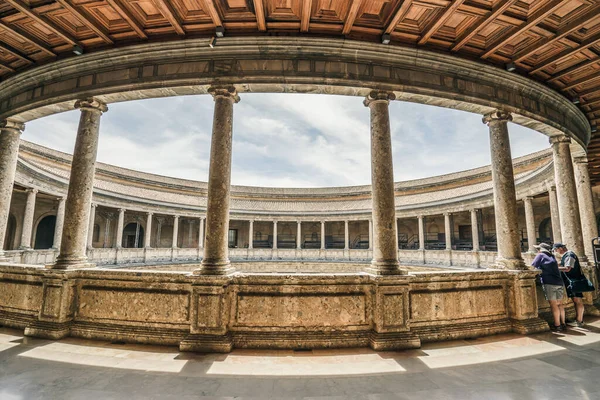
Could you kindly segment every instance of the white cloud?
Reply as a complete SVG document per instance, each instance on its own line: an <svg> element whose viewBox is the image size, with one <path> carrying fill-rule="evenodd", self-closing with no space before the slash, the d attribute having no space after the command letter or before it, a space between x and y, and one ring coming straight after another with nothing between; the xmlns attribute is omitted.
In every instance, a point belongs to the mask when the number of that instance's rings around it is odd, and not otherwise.
<svg viewBox="0 0 600 400"><path fill-rule="evenodd" d="M240 185L286 187L340 186L370 184L370 153L369 112L360 98L324 95L272 94L244 94L234 109L234 137L232 183ZM98 160L128 168L164 175L207 181L213 105L211 96L190 96L112 104L109 111L102 118ZM390 112L396 180L406 180L448 173L490 164L488 129L481 121L481 116L454 110L408 103L391 102ZM62 151L72 153L79 115L78 110L30 122L22 138ZM547 138L542 134L510 124L512 156L517 157L548 147Z"/></svg>

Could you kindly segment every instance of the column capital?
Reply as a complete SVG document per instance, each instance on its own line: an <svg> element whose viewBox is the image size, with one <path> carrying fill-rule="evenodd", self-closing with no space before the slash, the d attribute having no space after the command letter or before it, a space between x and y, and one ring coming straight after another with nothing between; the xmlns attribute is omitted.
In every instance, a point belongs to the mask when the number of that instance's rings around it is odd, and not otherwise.
<svg viewBox="0 0 600 400"><path fill-rule="evenodd" d="M588 164L589 160L588 160L587 156L583 155L581 156L574 156L573 159L573 163L578 164Z"/></svg>
<svg viewBox="0 0 600 400"><path fill-rule="evenodd" d="M12 119L6 119L1 121L0 122L0 129L3 130L10 130L17 131L20 133L24 131L25 129L25 124Z"/></svg>
<svg viewBox="0 0 600 400"><path fill-rule="evenodd" d="M277 225L278 221L276 220L274 220L272 221L274 225Z"/></svg>
<svg viewBox="0 0 600 400"><path fill-rule="evenodd" d="M549 138L549 143L552 145L558 143L571 143L571 139L569 136L562 134L561 135L553 136Z"/></svg>
<svg viewBox="0 0 600 400"><path fill-rule="evenodd" d="M66 201L66 197L64 196L58 196L60 197L56 197L56 201L60 201L58 202L64 201L62 202Z"/></svg>
<svg viewBox="0 0 600 400"><path fill-rule="evenodd" d="M497 121L508 122L513 120L511 113L503 110L495 110L495 111L488 113L483 116L482 121L484 124L488 125L492 122Z"/></svg>
<svg viewBox="0 0 600 400"><path fill-rule="evenodd" d="M147 216L153 216L154 214L154 212L147 212L147 214L146 212Z"/></svg>
<svg viewBox="0 0 600 400"><path fill-rule="evenodd" d="M376 90L372 90L365 98L363 104L367 107L374 103L380 102L384 102L388 105L390 100L391 101L395 100L396 98L395 94L392 92Z"/></svg>
<svg viewBox="0 0 600 400"><path fill-rule="evenodd" d="M524 201L531 201L535 198L532 196L525 196L524 199Z"/></svg>
<svg viewBox="0 0 600 400"><path fill-rule="evenodd" d="M208 93L212 95L215 100L218 97L224 97L230 99L235 103L238 103L240 100L240 98L235 87L233 86L212 86L208 88Z"/></svg>
<svg viewBox="0 0 600 400"><path fill-rule="evenodd" d="M93 97L77 100L74 105L74 109L83 109L93 111L98 111L104 113L108 111L107 104Z"/></svg>
<svg viewBox="0 0 600 400"><path fill-rule="evenodd" d="M99 205L97 203L91 203L91 208L95 208Z"/></svg>
<svg viewBox="0 0 600 400"><path fill-rule="evenodd" d="M174 220L178 220L180 217L180 215L174 215L173 218Z"/></svg>
<svg viewBox="0 0 600 400"><path fill-rule="evenodd" d="M27 188L26 191L27 193L31 193L36 194L38 193L38 189L36 188Z"/></svg>
<svg viewBox="0 0 600 400"><path fill-rule="evenodd" d="M120 208L117 210L121 213L123 213L127 211L125 208Z"/></svg>
<svg viewBox="0 0 600 400"><path fill-rule="evenodd" d="M478 211L480 209L476 208L472 208L468 210L470 211L469 212L473 213Z"/></svg>

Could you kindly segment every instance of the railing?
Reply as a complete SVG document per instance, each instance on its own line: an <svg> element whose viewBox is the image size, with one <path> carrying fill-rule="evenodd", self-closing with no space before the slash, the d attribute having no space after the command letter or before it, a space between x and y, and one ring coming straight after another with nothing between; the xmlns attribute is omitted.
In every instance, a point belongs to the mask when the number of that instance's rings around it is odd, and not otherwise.
<svg viewBox="0 0 600 400"><path fill-rule="evenodd" d="M418 249L419 247L419 240L418 235L413 235L409 236L408 234L403 233L399 233L398 236L398 243L399 249Z"/></svg>
<svg viewBox="0 0 600 400"><path fill-rule="evenodd" d="M272 248L273 246L273 239L272 235L262 234L254 234L253 243L253 247L256 248Z"/></svg>
<svg viewBox="0 0 600 400"><path fill-rule="evenodd" d="M325 248L328 249L344 249L345 245L345 236L343 235L326 235L325 238Z"/></svg>
<svg viewBox="0 0 600 400"><path fill-rule="evenodd" d="M320 249L321 247L321 238L320 234L312 233L314 234L308 234L304 236L301 247L307 249Z"/></svg>
<svg viewBox="0 0 600 400"><path fill-rule="evenodd" d="M369 247L369 235L358 235L351 241L350 245L350 249L368 249Z"/></svg>
<svg viewBox="0 0 600 400"><path fill-rule="evenodd" d="M291 249L296 248L296 235L290 234L285 234L279 235L278 233L277 240L277 247L283 249Z"/></svg>

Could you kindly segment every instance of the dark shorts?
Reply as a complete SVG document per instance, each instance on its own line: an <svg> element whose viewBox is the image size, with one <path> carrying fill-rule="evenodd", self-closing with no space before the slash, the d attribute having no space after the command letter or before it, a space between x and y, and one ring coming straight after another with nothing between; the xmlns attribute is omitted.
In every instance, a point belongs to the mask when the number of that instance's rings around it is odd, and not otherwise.
<svg viewBox="0 0 600 400"><path fill-rule="evenodd" d="M573 292L571 292L568 288L567 290L567 296L570 298L584 298L583 293Z"/></svg>

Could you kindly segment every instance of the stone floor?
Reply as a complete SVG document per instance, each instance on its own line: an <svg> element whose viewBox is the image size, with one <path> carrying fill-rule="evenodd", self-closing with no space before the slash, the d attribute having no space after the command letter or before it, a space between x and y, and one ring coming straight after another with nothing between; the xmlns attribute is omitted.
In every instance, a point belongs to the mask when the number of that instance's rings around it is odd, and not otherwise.
<svg viewBox="0 0 600 400"><path fill-rule="evenodd" d="M375 352L368 349L295 351L259 351L237 350L227 355L206 355L180 352L171 347L129 345L70 338L62 341L48 341L23 337L20 331L0 327L0 400L61 399L303 399L417 399L424 400L447 399L600 399L600 320L596 319L585 328L572 328L564 334L543 334L526 337L514 334L501 335L479 339L427 344L418 350L401 352Z"/></svg>

